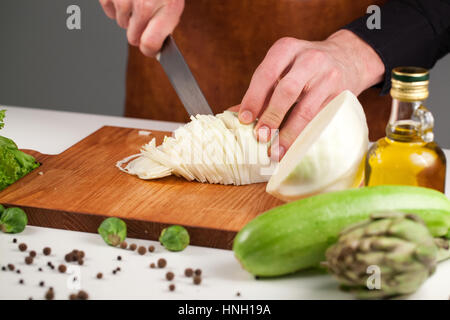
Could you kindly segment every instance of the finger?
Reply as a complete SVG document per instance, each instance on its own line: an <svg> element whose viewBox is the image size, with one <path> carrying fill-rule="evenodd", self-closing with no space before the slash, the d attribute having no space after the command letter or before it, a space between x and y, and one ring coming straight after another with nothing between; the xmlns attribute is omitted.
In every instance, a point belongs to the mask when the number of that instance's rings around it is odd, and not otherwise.
<svg viewBox="0 0 450 320"><path fill-rule="evenodd" d="M269 94L282 74L291 64L298 50L299 45L297 40L289 38L283 38L276 42L269 50L266 56L253 75L248 89L242 100L241 107L239 114L239 118L242 123L250 123L255 120L262 110L264 106L265 101L270 98Z"/></svg>
<svg viewBox="0 0 450 320"><path fill-rule="evenodd" d="M238 112L240 110L240 106L242 105L239 104L228 108L227 111L236 112Z"/></svg>
<svg viewBox="0 0 450 320"><path fill-rule="evenodd" d="M116 15L116 13L114 5L112 1L113 0L101 0L99 1L106 15L111 19L115 19Z"/></svg>
<svg viewBox="0 0 450 320"><path fill-rule="evenodd" d="M145 56L154 57L159 52L164 41L167 36L172 33L179 21L183 8L183 2L178 1L170 2L170 4L160 8L151 19L143 33L140 40L140 49Z"/></svg>
<svg viewBox="0 0 450 320"><path fill-rule="evenodd" d="M284 126L280 131L278 138L278 140L271 148L271 157L274 159L281 159L292 144L307 125L319 112L321 108L325 106L327 101L329 101L329 87L324 85L320 86L316 86L304 95L292 111Z"/></svg>
<svg viewBox="0 0 450 320"><path fill-rule="evenodd" d="M312 64L304 63L305 59L300 56L295 61L288 73L279 81L275 88L267 107L259 119L255 129L258 139L263 142L268 142L264 139L270 139L270 135L265 134L262 136L258 135L261 128L263 132L273 132L272 129L278 129L290 108L296 103L305 85L309 79L314 73L312 69Z"/></svg>
<svg viewBox="0 0 450 320"><path fill-rule="evenodd" d="M139 46L141 37L144 30L152 16L160 9L161 5L154 1L135 1L133 5L132 13L127 31L127 39L130 44L135 46Z"/></svg>
<svg viewBox="0 0 450 320"><path fill-rule="evenodd" d="M127 29L132 10L132 1L130 0L115 0L114 5L115 5L116 17L117 24L122 28Z"/></svg>

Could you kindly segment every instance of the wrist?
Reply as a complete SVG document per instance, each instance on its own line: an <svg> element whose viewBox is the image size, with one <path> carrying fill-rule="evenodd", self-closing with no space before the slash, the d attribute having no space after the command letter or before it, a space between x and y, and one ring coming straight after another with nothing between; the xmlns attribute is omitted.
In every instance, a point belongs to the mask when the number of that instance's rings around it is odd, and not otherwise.
<svg viewBox="0 0 450 320"><path fill-rule="evenodd" d="M342 29L334 33L326 40L338 46L344 56L353 63L358 76L358 83L359 88L356 90L358 94L364 90L383 81L385 70L384 62L372 47L354 33L348 30Z"/></svg>

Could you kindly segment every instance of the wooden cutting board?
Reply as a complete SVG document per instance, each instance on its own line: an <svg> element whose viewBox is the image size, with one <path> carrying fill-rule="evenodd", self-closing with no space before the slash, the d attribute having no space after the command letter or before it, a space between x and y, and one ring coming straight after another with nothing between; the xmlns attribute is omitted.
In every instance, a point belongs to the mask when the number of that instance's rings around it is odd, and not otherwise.
<svg viewBox="0 0 450 320"><path fill-rule="evenodd" d="M189 182L179 177L168 177L156 180L144 181L120 171L115 166L116 162L132 154L139 153L139 148L154 136L160 144L164 136L171 133L153 131L150 136L140 135L138 129L105 126L84 139L59 155L43 155L33 151L25 151L36 157L41 166L0 193L0 202L6 206L18 206L26 211L31 225L89 232L95 232L104 218L113 216L124 219L128 228L128 236L137 238L157 240L162 229L168 225L177 224L185 226L191 235L191 244L210 247L227 249L231 248L234 236L244 225L259 214L282 203L265 192L265 183L242 186L226 186Z"/></svg>

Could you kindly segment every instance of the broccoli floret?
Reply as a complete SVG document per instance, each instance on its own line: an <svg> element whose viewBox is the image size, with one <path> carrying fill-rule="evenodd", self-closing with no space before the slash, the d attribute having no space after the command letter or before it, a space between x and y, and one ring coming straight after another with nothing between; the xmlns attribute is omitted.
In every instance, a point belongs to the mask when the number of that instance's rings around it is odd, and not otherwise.
<svg viewBox="0 0 450 320"><path fill-rule="evenodd" d="M31 171L39 166L34 157L19 150L16 144L12 140L2 136L0 136L0 191L24 176ZM0 110L0 129L4 126L3 121L5 110Z"/></svg>

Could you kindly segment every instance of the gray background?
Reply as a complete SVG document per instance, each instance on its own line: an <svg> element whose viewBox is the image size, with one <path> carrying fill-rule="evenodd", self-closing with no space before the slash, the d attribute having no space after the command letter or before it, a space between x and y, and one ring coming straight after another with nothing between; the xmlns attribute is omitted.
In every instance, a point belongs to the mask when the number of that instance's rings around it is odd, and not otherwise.
<svg viewBox="0 0 450 320"><path fill-rule="evenodd" d="M0 0L0 104L113 115L123 115L124 106L127 48L125 32L105 16L97 0ZM435 66L431 73L431 94L427 105L436 117L436 139L441 146L450 148L450 59L449 54ZM70 31L66 28L66 9L71 3L81 6L81 21L82 29Z"/></svg>
<svg viewBox="0 0 450 320"><path fill-rule="evenodd" d="M104 14L98 0L0 0L0 104L114 115L122 115L124 107L127 46L125 31ZM81 30L68 30L66 26L67 7L72 4L79 5L81 9Z"/></svg>

